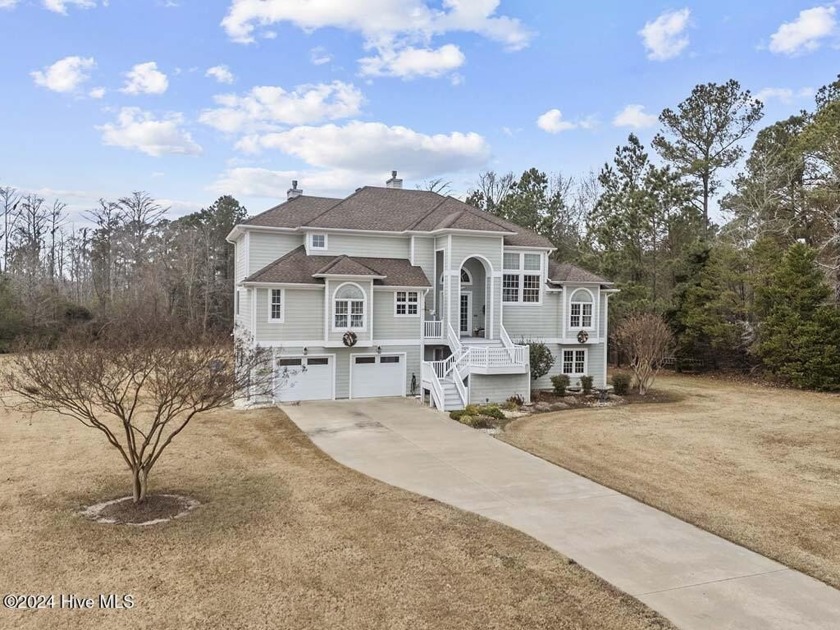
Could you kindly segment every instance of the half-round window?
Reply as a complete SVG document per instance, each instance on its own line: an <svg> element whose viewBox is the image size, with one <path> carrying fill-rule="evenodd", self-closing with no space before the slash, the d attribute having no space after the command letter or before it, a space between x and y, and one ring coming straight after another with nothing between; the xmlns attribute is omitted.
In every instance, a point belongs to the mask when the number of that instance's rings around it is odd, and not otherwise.
<svg viewBox="0 0 840 630"><path fill-rule="evenodd" d="M461 284L472 284L472 279L468 269L461 267L460 278Z"/></svg>
<svg viewBox="0 0 840 630"><path fill-rule="evenodd" d="M364 299L364 294L356 285L344 285L337 290L335 294L335 299Z"/></svg>

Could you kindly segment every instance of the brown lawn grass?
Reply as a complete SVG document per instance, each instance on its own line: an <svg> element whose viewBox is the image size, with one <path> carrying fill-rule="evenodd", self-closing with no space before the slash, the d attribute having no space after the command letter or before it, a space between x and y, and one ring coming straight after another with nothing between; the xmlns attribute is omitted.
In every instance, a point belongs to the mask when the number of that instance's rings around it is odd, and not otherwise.
<svg viewBox="0 0 840 630"><path fill-rule="evenodd" d="M703 377L669 376L657 379L655 386L679 398L680 402L563 411L524 418L509 424L501 439L840 588L840 396L779 389Z"/></svg>
<svg viewBox="0 0 840 630"><path fill-rule="evenodd" d="M248 628L449 629L570 628L631 629L672 627L652 611L536 541L510 528L385 485L343 467L324 455L277 409L214 412L195 422L162 459L151 479L151 491L180 493L201 500L202 506L182 519L149 528L93 524L75 513L82 506L127 494L130 480L117 455L97 432L50 414L29 418L0 409L0 594L133 594L137 605L129 611L0 610L0 628L121 628Z"/></svg>

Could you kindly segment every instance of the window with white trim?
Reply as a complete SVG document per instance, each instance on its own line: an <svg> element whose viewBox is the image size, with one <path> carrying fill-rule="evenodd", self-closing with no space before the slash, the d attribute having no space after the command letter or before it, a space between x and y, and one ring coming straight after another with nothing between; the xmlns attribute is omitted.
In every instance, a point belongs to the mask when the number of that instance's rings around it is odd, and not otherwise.
<svg viewBox="0 0 840 630"><path fill-rule="evenodd" d="M419 309L419 296L418 292L410 291L397 291L395 295L395 316L414 316L418 315Z"/></svg>
<svg viewBox="0 0 840 630"><path fill-rule="evenodd" d="M562 373L568 375L581 375L585 374L586 366L586 350L581 349L579 350L563 350L562 365Z"/></svg>
<svg viewBox="0 0 840 630"><path fill-rule="evenodd" d="M578 290L571 296L570 309L570 317L569 324L570 328L582 328L591 329L593 322L593 302L591 294L587 291L582 290Z"/></svg>
<svg viewBox="0 0 840 630"><path fill-rule="evenodd" d="M282 322L284 313L283 309L284 305L283 296L283 289L271 289L269 292L269 321L276 322Z"/></svg>
<svg viewBox="0 0 840 630"><path fill-rule="evenodd" d="M323 250L327 249L327 234L310 234L310 249L315 250Z"/></svg>
<svg viewBox="0 0 840 630"><path fill-rule="evenodd" d="M505 253L503 257L502 298L504 303L540 303L542 281L542 254L516 253Z"/></svg>
<svg viewBox="0 0 840 630"><path fill-rule="evenodd" d="M363 292L357 285L349 284L345 284L338 288L334 297L334 328L339 329L359 330L365 328L365 297Z"/></svg>

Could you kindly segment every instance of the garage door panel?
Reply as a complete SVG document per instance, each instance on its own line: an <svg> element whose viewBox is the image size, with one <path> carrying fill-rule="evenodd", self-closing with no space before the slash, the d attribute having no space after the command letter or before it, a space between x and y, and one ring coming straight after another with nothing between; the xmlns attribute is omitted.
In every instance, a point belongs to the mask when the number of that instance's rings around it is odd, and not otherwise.
<svg viewBox="0 0 840 630"><path fill-rule="evenodd" d="M405 396L405 355L389 355L385 354L373 356L357 356L351 357L351 385L350 398L356 398L399 396Z"/></svg>
<svg viewBox="0 0 840 630"><path fill-rule="evenodd" d="M282 402L332 399L334 387L333 358L329 357L285 357L277 360L275 383L275 399Z"/></svg>

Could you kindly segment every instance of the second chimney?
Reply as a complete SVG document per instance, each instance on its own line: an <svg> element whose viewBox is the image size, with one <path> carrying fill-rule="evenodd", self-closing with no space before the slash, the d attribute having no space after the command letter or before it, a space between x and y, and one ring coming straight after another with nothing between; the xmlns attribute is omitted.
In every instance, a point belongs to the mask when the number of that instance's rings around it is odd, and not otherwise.
<svg viewBox="0 0 840 630"><path fill-rule="evenodd" d="M391 173L391 178L386 181L386 187L390 189L402 189L403 180L397 177L397 171L393 170Z"/></svg>
<svg viewBox="0 0 840 630"><path fill-rule="evenodd" d="M287 190L287 202L298 197L302 196L303 192L301 189L298 189L298 180L292 180L292 187Z"/></svg>

